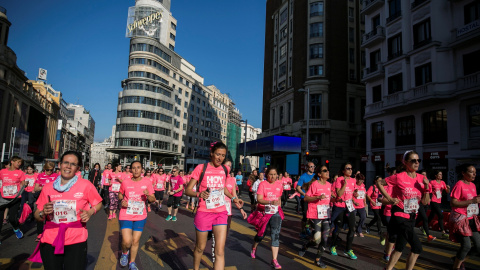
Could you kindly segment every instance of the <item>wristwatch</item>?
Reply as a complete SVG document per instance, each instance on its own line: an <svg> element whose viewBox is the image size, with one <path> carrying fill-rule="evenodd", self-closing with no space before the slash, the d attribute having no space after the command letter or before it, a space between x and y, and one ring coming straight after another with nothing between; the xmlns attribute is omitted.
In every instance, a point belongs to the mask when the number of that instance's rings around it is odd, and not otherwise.
<svg viewBox="0 0 480 270"><path fill-rule="evenodd" d="M44 213L43 210L39 212L39 217L42 218L44 217Z"/></svg>

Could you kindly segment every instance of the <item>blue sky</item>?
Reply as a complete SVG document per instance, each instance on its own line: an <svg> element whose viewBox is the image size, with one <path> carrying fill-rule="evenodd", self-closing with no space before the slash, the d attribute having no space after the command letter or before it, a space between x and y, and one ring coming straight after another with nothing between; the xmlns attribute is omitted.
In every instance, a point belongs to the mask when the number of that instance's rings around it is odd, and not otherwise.
<svg viewBox="0 0 480 270"><path fill-rule="evenodd" d="M127 77L129 42L125 35L128 7L134 6L135 0L98 0L82 1L48 0L44 1L32 0L9 0L0 4L7 9L7 16L11 24L8 46L14 50L17 56L17 65L26 72L29 79L35 79L40 67L48 70L48 81L57 91L61 91L65 100L70 103L82 104L90 111L96 123L95 141L100 141L111 135L111 127L115 124L118 93L121 89L121 81ZM245 119L256 127L261 127L265 17L265 0L255 0L229 1L224 0L172 0L171 12L177 20L176 52L196 67L196 72L205 78L205 85L215 84L223 93L229 93Z"/></svg>

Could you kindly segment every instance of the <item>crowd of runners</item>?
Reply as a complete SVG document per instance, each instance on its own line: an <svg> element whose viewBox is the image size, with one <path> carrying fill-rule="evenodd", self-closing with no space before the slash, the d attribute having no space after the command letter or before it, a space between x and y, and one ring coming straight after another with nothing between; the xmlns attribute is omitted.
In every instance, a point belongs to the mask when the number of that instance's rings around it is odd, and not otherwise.
<svg viewBox="0 0 480 270"><path fill-rule="evenodd" d="M253 171L244 183L241 172L233 173L231 162L226 161L227 147L221 141L211 144L210 162L196 166L193 171L186 173L174 165L168 173L161 167L152 170L143 168L142 162L135 161L125 167L120 164L108 164L102 172L99 163L91 170L83 167L81 154L73 151L65 152L57 163L46 162L40 173L32 166L23 167L23 159L14 156L0 173L0 217L5 218L0 227L9 222L18 240L24 237L20 225L33 217L37 223L37 247L29 260L43 263L45 269L86 269L88 231L85 227L90 218L101 210L106 211L108 220L119 219L121 242L120 266L138 270L135 262L148 212L167 211L166 222L176 222L181 199L186 199L186 207L195 213L192 229L197 233L193 255L194 269L198 270L208 241L212 238L212 250L214 269L223 269L225 264L225 243L228 237L233 211L238 211L256 230L249 255L255 260L257 248L269 231L271 240L271 268L282 269L278 254L282 240L280 236L285 207L295 199L297 213L302 214L301 227L297 228L304 245L298 251L302 257L310 247L317 250L313 264L326 269L325 256L338 256L339 231L347 230L343 254L353 260L357 259L353 245L356 237L364 237L364 233L377 233L384 248L385 269L392 270L409 243L410 249L405 269L412 269L422 251L422 245L414 229L420 222L422 232L429 242L437 239L431 234L429 224L436 216L442 236L460 244L451 269L462 269L466 256L480 251L479 196L473 183L477 172L473 165L465 164L458 168L459 180L451 189L442 179L442 172L438 171L430 178L418 169L421 161L415 151L406 151L398 168L388 170L388 177L375 176L373 185L366 188L364 175L358 171L354 173L352 164L348 162L342 165L339 173L332 173L327 166L317 166L309 161L307 171L297 179L292 179L288 173L269 167L262 171ZM445 221L440 199L448 194L451 198L451 212ZM250 207L245 211L243 200L239 198L244 186L249 195ZM369 208L374 218L366 225ZM161 209L166 198L166 209ZM427 207L432 210L427 218Z"/></svg>

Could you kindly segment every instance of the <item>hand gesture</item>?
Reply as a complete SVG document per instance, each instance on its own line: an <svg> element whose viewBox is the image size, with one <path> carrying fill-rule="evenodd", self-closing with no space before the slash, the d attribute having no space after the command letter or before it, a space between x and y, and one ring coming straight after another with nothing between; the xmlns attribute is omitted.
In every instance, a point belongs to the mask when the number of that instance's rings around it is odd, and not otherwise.
<svg viewBox="0 0 480 270"><path fill-rule="evenodd" d="M423 182L423 183L425 186L425 188L428 188L429 183L428 179L424 177Z"/></svg>
<svg viewBox="0 0 480 270"><path fill-rule="evenodd" d="M396 205L401 201L397 198L393 198L392 201L393 205Z"/></svg>
<svg viewBox="0 0 480 270"><path fill-rule="evenodd" d="M323 195L317 196L318 201L319 200L322 200L326 198L325 194L321 194Z"/></svg>
<svg viewBox="0 0 480 270"><path fill-rule="evenodd" d="M472 203L476 204L480 203L480 196L477 196L472 199Z"/></svg>
<svg viewBox="0 0 480 270"><path fill-rule="evenodd" d="M208 199L210 193L207 191L202 191L199 196L199 197L204 199Z"/></svg>
<svg viewBox="0 0 480 270"><path fill-rule="evenodd" d="M82 222L86 223L86 222L90 219L91 215L89 212L89 211L83 209L79 210L81 211L80 217Z"/></svg>
<svg viewBox="0 0 480 270"><path fill-rule="evenodd" d="M52 214L53 212L53 202L49 202L45 204L43 210L44 214L47 215Z"/></svg>
<svg viewBox="0 0 480 270"><path fill-rule="evenodd" d="M149 192L148 189L146 189L142 192L147 196L149 196Z"/></svg>
<svg viewBox="0 0 480 270"><path fill-rule="evenodd" d="M121 203L121 206L125 208L129 207L128 206L128 201L124 199L123 199Z"/></svg>
<svg viewBox="0 0 480 270"><path fill-rule="evenodd" d="M235 199L233 200L235 204L238 208L242 208L244 204L244 201L240 199L236 198L238 199Z"/></svg>

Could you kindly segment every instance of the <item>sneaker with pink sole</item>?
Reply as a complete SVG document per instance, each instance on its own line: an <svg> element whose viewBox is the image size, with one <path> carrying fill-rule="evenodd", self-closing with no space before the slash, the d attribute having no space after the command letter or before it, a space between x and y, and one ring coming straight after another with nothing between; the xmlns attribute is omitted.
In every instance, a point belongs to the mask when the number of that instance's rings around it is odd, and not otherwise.
<svg viewBox="0 0 480 270"><path fill-rule="evenodd" d="M274 269L282 269L281 265L279 264L277 260L272 260L271 265Z"/></svg>

